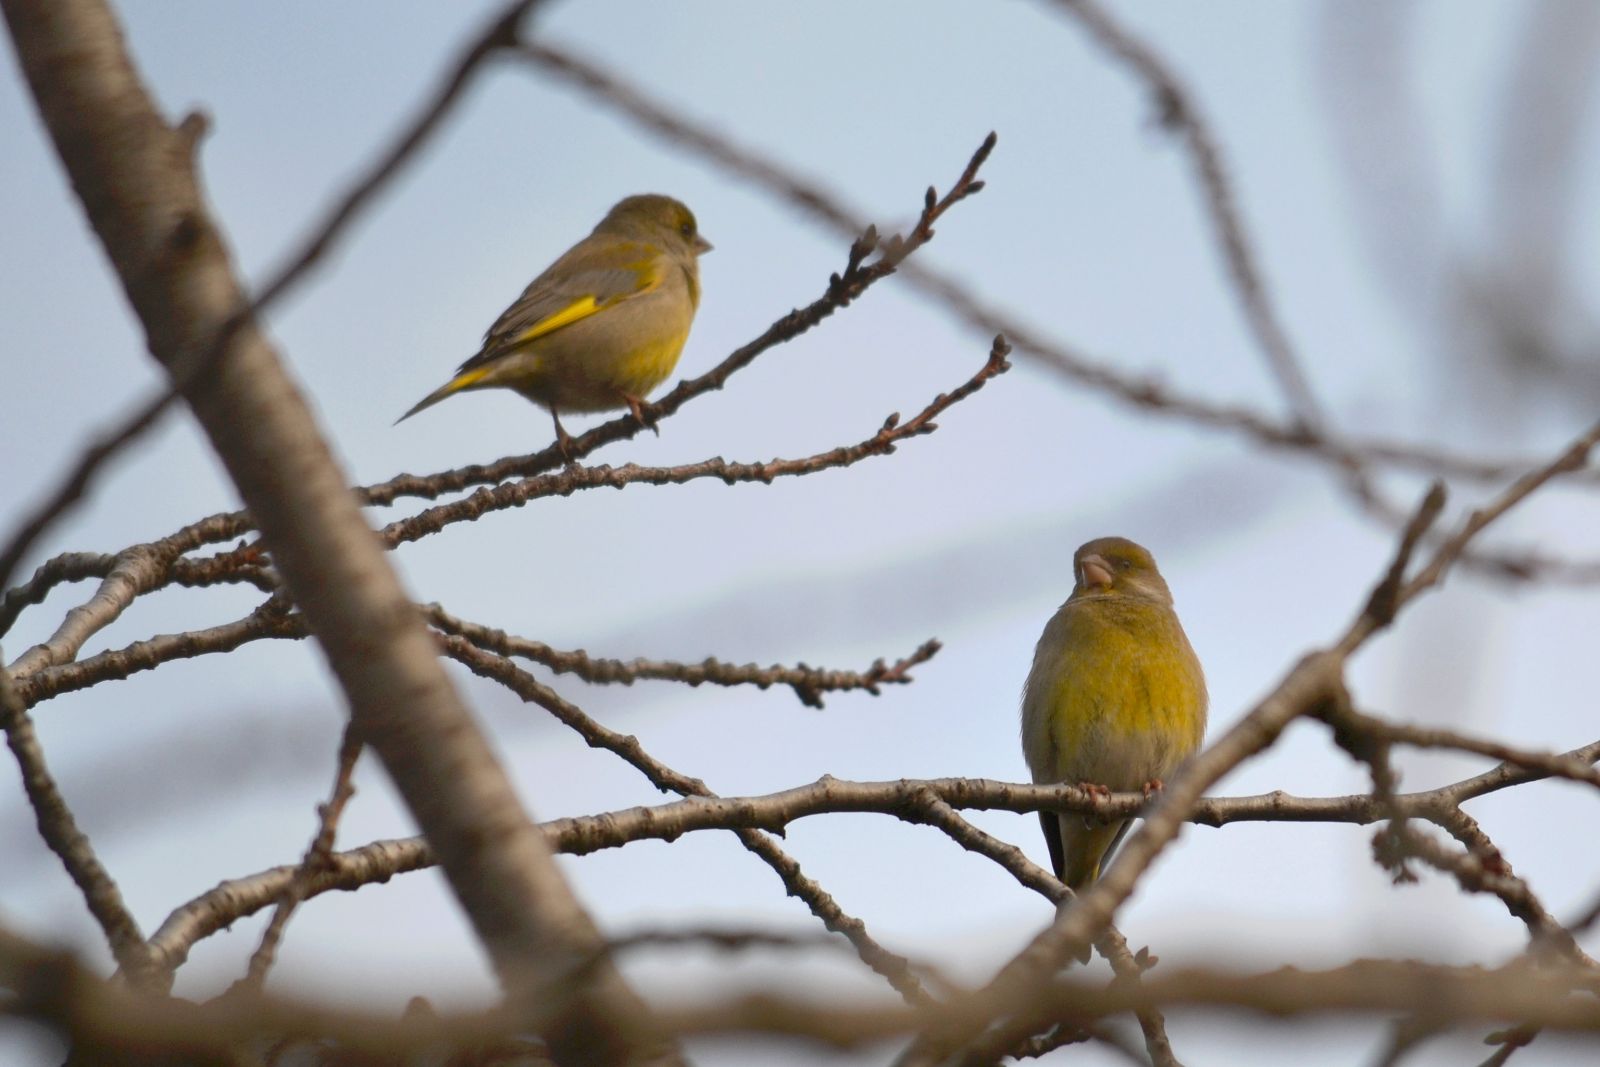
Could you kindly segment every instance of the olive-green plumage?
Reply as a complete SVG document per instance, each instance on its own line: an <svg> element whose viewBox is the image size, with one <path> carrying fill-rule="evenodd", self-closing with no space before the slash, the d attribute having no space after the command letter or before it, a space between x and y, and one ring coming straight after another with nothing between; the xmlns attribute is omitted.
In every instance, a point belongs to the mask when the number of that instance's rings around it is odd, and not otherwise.
<svg viewBox="0 0 1600 1067"><path fill-rule="evenodd" d="M1022 742L1033 780L1038 783L1083 782L1122 792L1149 787L1165 778L1200 745L1205 730L1207 697L1201 666L1177 618L1168 588L1148 550L1124 538L1102 538L1083 545L1074 556L1074 591L1047 624L1038 644L1022 698ZM1056 876L1076 891L1094 881L1126 830L1128 821L1106 823L1078 816L1040 813Z"/></svg>
<svg viewBox="0 0 1600 1067"><path fill-rule="evenodd" d="M615 205L593 231L538 276L488 330L479 351L460 366L456 375L401 416L399 422L458 392L498 387L511 389L551 411L559 442L568 440L559 418L561 412L592 412L628 408L639 418L644 397L670 375L686 341L700 297L698 256L711 249L688 208L670 197L650 194L627 197Z"/></svg>

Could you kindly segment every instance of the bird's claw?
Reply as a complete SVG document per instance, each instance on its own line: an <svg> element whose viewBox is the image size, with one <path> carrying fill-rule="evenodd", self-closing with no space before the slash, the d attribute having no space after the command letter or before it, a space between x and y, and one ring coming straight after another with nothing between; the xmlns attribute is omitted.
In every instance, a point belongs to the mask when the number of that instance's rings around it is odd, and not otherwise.
<svg viewBox="0 0 1600 1067"><path fill-rule="evenodd" d="M623 394L623 398L627 405L631 415L642 426L649 429L659 437L660 433L658 419L655 410L651 405L639 398L628 394Z"/></svg>
<svg viewBox="0 0 1600 1067"><path fill-rule="evenodd" d="M565 460L565 465L569 467L576 466L576 460L573 451L573 437L563 428L558 416L553 409L551 413L556 435L556 445Z"/></svg>

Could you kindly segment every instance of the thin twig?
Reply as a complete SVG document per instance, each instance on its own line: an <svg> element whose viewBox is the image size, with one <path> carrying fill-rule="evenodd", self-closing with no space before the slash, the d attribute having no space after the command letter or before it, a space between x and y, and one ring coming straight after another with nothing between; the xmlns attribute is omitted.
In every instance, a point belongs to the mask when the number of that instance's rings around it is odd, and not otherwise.
<svg viewBox="0 0 1600 1067"><path fill-rule="evenodd" d="M1003 334L1022 353L1074 383L1103 393L1135 410L1186 420L1204 427L1239 433L1262 446L1299 453L1348 471L1369 461L1433 474L1495 482L1528 467L1532 461L1496 460L1455 454L1436 445L1381 440L1331 439L1300 420L1289 426L1254 409L1212 401L1176 391L1157 378L1129 374L1047 338L981 298L968 285L925 264L914 263L901 270L907 282L930 296L936 308L987 334ZM859 234L865 224L861 215L823 185L712 130L709 124L663 108L647 92L566 45L531 42L520 45L514 53L623 114L676 148L687 150L799 207L814 219L845 235ZM1600 583L1600 561L1570 561L1522 550L1474 553L1471 566L1499 578L1524 581L1537 579L1574 584ZM1363 494L1359 480L1353 484L1367 511L1389 522L1397 521L1396 510L1373 491ZM1585 485L1600 484L1600 471L1582 478Z"/></svg>
<svg viewBox="0 0 1600 1067"><path fill-rule="evenodd" d="M1266 698L1215 742L1190 759L1174 777L1140 827L1132 833L1108 871L1066 907L974 997L976 1014L983 1023L959 1022L962 1013L952 1013L950 1021L922 1034L899 1062L903 1065L935 1063L943 1051L963 1047L991 1021L1007 1011L1106 926L1158 854L1175 838L1187 815L1206 789L1245 760L1271 745L1290 723L1344 697L1344 662L1366 641L1393 620L1381 615L1391 598L1377 595L1379 580L1362 611L1332 648L1307 654ZM1557 475L1582 467L1600 435L1599 424L1548 463L1517 481L1485 507L1474 512L1455 535L1443 542L1420 571L1392 600L1396 610L1439 581L1474 536ZM1437 511L1436 494L1430 492L1402 538L1386 574L1402 573L1426 526L1424 516Z"/></svg>
<svg viewBox="0 0 1600 1067"><path fill-rule="evenodd" d="M1109 12L1092 0L1053 0L1053 6L1071 16L1106 53L1123 63L1147 84L1163 128L1180 134L1190 158L1208 217L1244 316L1300 428L1314 436L1327 438L1328 419L1312 390L1269 293L1216 137L1195 98L1169 64L1152 46L1123 28ZM1353 457L1345 457L1354 475L1360 476Z"/></svg>
<svg viewBox="0 0 1600 1067"><path fill-rule="evenodd" d="M936 431L935 417L980 390L986 383L1011 368L1006 358L1011 349L1005 338L996 336L985 364L968 381L948 394L939 394L912 418L901 423L899 413L891 414L874 434L859 441L799 459L775 459L763 462L730 462L719 457L672 467L647 467L629 463L618 467L569 465L562 470L479 489L464 498L431 507L387 525L378 533L389 548L421 539L457 522L472 521L492 512L521 506L538 499L567 495L583 489L616 488L639 484L658 485L679 484L710 477L729 484L748 483L768 484L777 478L803 476L854 464L868 458L891 455L905 441ZM585 439L586 435L574 439L575 452Z"/></svg>
<svg viewBox="0 0 1600 1067"><path fill-rule="evenodd" d="M539 705L577 733L587 744L613 752L639 771L659 789L694 797L716 798L705 782L677 772L645 752L636 737L619 734L601 725L505 657L490 653L457 636L443 635L439 640L444 653L479 675L498 682L525 700ZM843 911L829 893L805 875L796 862L759 830L740 829L735 832L741 843L777 872L791 895L800 897L827 928L850 939L862 961L885 978L908 1003L928 1003L930 998L906 959L884 948L867 933L864 923Z"/></svg>
<svg viewBox="0 0 1600 1067"><path fill-rule="evenodd" d="M712 658L695 663L641 659L626 661L592 657L582 650L560 651L542 642L520 637L454 617L437 604L428 604L423 609L429 621L441 631L467 638L479 646L503 656L529 659L560 673L570 673L591 684L618 684L630 686L637 680L653 679L674 681L694 686L708 683L721 686L753 685L763 690L775 685L788 685L804 706L823 708L823 692L862 690L877 696L882 685L911 683L910 669L931 659L942 647L936 639L925 642L910 654L889 665L881 658L865 671L830 670L799 664L793 667L777 664L763 667L753 664L734 665Z"/></svg>
<svg viewBox="0 0 1600 1067"><path fill-rule="evenodd" d="M798 819L838 813L876 813L913 821L926 821L929 795L952 808L1030 813L1044 810L1109 820L1139 816L1151 803L1142 793L1104 795L1071 785L1039 785L956 778L857 783L826 777L816 783L762 796L716 798L700 795L661 805L554 820L541 824L553 848L570 855L581 855L642 840L674 840L686 833L713 830L763 829L778 833ZM1490 771L1422 792L1397 794L1387 806L1380 806L1370 794L1303 798L1279 792L1251 796L1203 798L1188 811L1187 822L1214 828L1245 822L1372 824L1389 818L1394 810L1441 823L1464 802L1495 791L1548 777L1542 770L1503 763ZM288 865L227 881L173 911L150 940L164 967L178 967L194 942L274 903L298 868ZM350 891L433 864L424 840L385 840L333 855L308 884L307 898L336 890ZM984 836L993 845L977 850L1007 870L1020 884L1055 903L1064 898L1061 884L1014 847ZM1564 759L1591 762L1600 758L1599 741L1565 754ZM626 746L626 739L614 734L614 743Z"/></svg>
<svg viewBox="0 0 1600 1067"><path fill-rule="evenodd" d="M288 922L305 897L308 884L319 869L326 867L332 854L338 823L348 802L354 796L353 773L363 746L352 723L346 723L341 737L334 784L328 802L318 806L318 830L304 855L297 871L278 899L271 918L248 965L247 973L230 992L259 992L272 965Z"/></svg>
<svg viewBox="0 0 1600 1067"><path fill-rule="evenodd" d="M468 48L430 102L312 231L288 262L270 278L259 294L225 323L210 343L171 367L169 385L88 444L59 485L39 503L0 550L0 590L8 587L14 571L42 534L87 492L89 485L105 463L156 424L162 415L221 357L241 325L255 320L298 284L411 158L430 140L487 58L515 40L520 23L541 0L517 0L507 5ZM190 115L182 127L193 151L206 122L200 115Z"/></svg>

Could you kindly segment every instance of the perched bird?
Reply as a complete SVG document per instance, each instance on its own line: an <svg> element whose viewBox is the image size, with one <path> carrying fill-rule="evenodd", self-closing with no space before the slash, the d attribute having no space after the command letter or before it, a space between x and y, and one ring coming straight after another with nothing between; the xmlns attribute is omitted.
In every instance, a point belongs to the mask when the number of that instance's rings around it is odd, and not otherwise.
<svg viewBox="0 0 1600 1067"><path fill-rule="evenodd" d="M1118 792L1153 789L1201 744L1206 722L1207 697L1202 668L1176 616L1170 591L1148 550L1124 538L1110 537L1087 542L1074 554L1074 591L1043 629L1023 692L1021 720L1023 751L1035 783L1073 782ZM1040 812L1055 875L1076 892L1094 881L1129 827L1128 819L1106 822L1082 816Z"/></svg>
<svg viewBox="0 0 1600 1067"><path fill-rule="evenodd" d="M402 415L399 422L460 391L508 387L550 411L563 452L571 441L558 418L561 412L593 412L627 408L644 423L643 399L671 373L685 344L700 297L698 256L713 248L698 232L695 217L683 203L664 195L630 195L616 204L593 230L540 274L488 330L478 352L462 364L453 378Z"/></svg>

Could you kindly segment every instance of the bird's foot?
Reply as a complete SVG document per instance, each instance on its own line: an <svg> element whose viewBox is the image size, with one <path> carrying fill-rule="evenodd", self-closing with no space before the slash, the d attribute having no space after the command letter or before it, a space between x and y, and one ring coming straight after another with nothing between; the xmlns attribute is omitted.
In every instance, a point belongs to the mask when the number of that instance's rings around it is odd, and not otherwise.
<svg viewBox="0 0 1600 1067"><path fill-rule="evenodd" d="M658 415L656 409L646 401L630 394L624 393L622 397L629 409L631 415L643 426L649 429L659 437L660 433Z"/></svg>
<svg viewBox="0 0 1600 1067"><path fill-rule="evenodd" d="M1076 786L1097 800L1103 800L1109 798L1113 792L1106 785L1081 780Z"/></svg>
<svg viewBox="0 0 1600 1067"><path fill-rule="evenodd" d="M556 445L563 457L567 467L576 466L576 460L573 451L573 438L564 428L560 422L558 415L552 410L552 416L556 437Z"/></svg>
<svg viewBox="0 0 1600 1067"><path fill-rule="evenodd" d="M1142 791L1145 798L1149 800L1160 794L1164 791L1164 784L1162 780L1158 778L1145 782L1142 787Z"/></svg>

